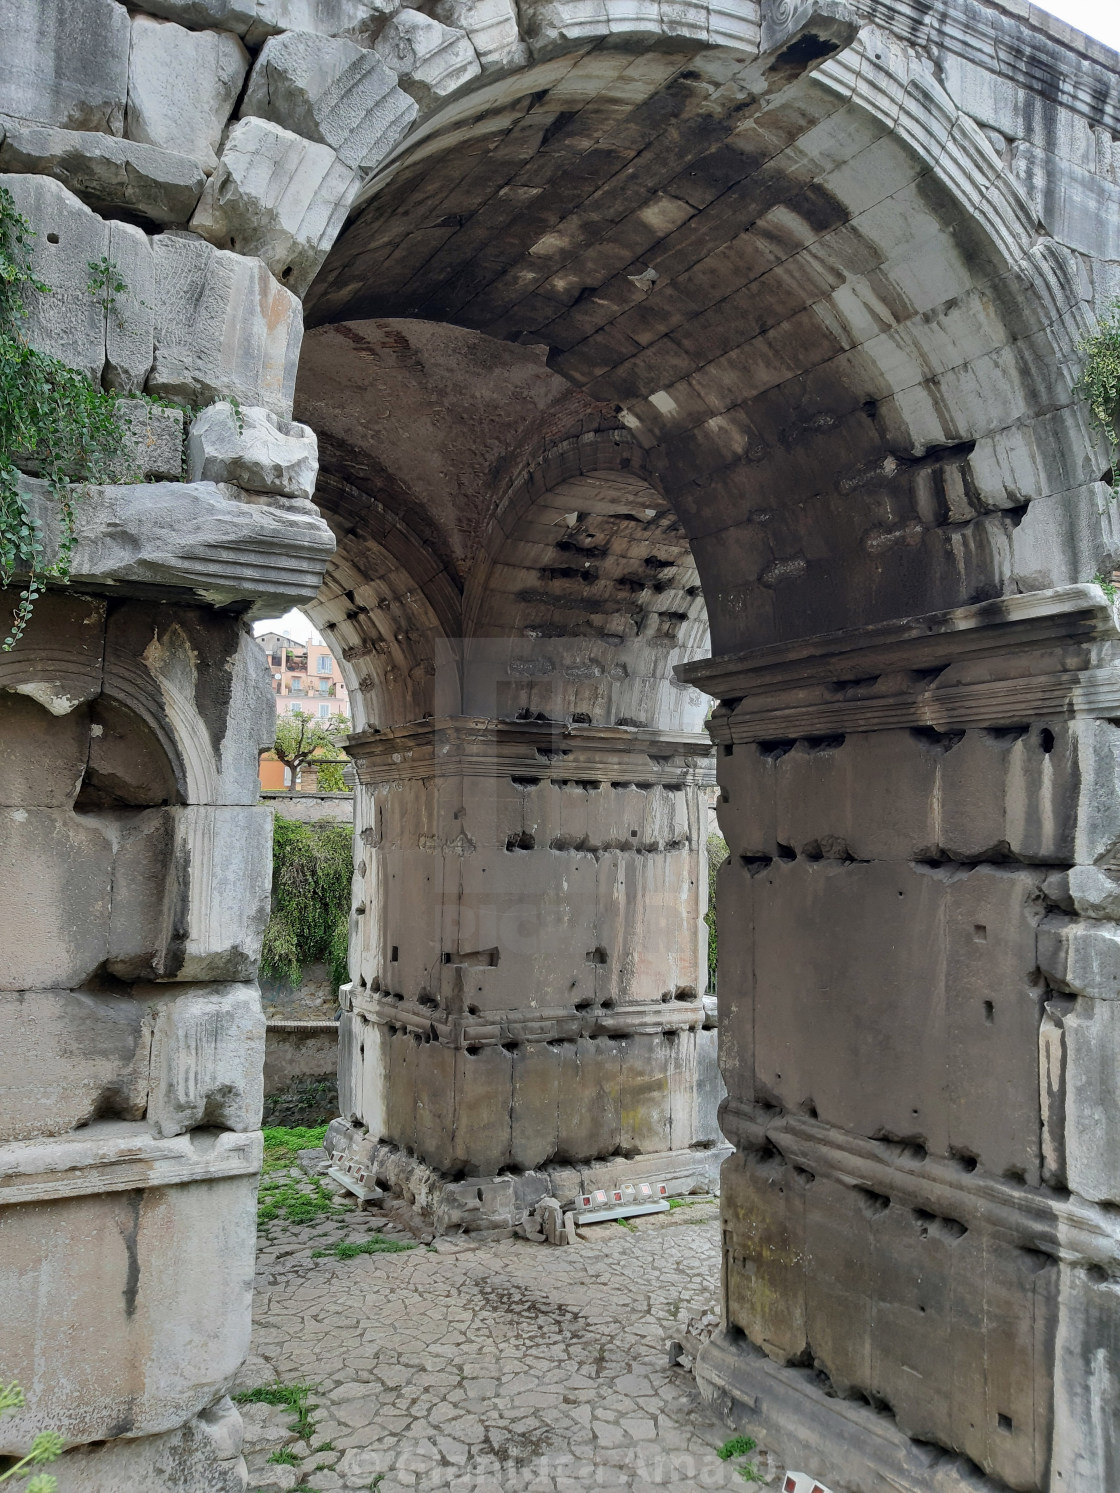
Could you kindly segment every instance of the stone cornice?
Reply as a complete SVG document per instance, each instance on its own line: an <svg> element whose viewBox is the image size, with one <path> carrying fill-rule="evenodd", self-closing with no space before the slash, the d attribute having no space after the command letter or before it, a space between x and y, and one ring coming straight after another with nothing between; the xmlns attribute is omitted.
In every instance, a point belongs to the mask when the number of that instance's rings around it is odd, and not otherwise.
<svg viewBox="0 0 1120 1493"><path fill-rule="evenodd" d="M713 740L722 744L919 726L942 730L1019 723L1033 719L1120 715L1120 663L1115 656L1119 632L1115 612L1097 585L1082 585L1016 596L896 622L801 639L738 655L677 666L678 677L725 702L708 725Z"/></svg>
<svg viewBox="0 0 1120 1493"><path fill-rule="evenodd" d="M715 1024L714 1003L703 999L638 1004L606 1008L598 1005L579 1010L571 1006L545 1008L527 1007L476 1014L458 1013L385 994L350 993L350 1010L378 1024L395 1026L455 1049L493 1046L511 1042L545 1042L597 1037L625 1037L698 1029Z"/></svg>
<svg viewBox="0 0 1120 1493"><path fill-rule="evenodd" d="M729 1141L739 1149L776 1149L787 1163L855 1187L867 1189L902 1205L944 1215L969 1227L980 1226L1013 1246L1029 1245L1062 1260L1115 1267L1120 1254L1120 1229L1110 1211L1084 1200L967 1170L957 1161L927 1156L904 1145L857 1136L805 1116L775 1113L764 1107L726 1099L720 1107L720 1126Z"/></svg>
<svg viewBox="0 0 1120 1493"><path fill-rule="evenodd" d="M0 1205L23 1203L254 1175L260 1170L262 1151L260 1132L198 1131L163 1139L154 1137L143 1122L100 1122L61 1137L8 1144L0 1148Z"/></svg>
<svg viewBox="0 0 1120 1493"><path fill-rule="evenodd" d="M451 775L488 777L509 776L567 781L614 782L669 786L706 785L713 781L712 748L706 736L694 733L668 732L626 727L567 726L551 722L510 722L471 717L457 717L418 722L378 732L363 732L350 737L346 745L361 783L367 785Z"/></svg>

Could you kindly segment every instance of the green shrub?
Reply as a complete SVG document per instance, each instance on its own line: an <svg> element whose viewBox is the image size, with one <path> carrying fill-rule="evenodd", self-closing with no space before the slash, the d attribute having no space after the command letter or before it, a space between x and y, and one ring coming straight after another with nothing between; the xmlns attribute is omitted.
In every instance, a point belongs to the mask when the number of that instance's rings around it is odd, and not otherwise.
<svg viewBox="0 0 1120 1493"><path fill-rule="evenodd" d="M346 962L353 867L351 827L342 825L310 825L277 816L274 822L272 908L263 943L261 969L267 977L298 985L306 964L322 961L329 963L334 991L348 978Z"/></svg>

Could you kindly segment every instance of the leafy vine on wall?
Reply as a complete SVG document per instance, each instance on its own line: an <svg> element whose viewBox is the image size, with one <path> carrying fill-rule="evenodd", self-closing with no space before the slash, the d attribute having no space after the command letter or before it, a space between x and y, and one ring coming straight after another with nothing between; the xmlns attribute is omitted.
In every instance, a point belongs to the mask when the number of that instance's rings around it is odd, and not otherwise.
<svg viewBox="0 0 1120 1493"><path fill-rule="evenodd" d="M74 534L74 507L88 483L139 479L122 477L128 423L120 417L117 393L101 389L88 375L31 346L23 328L27 315L24 298L29 291L50 295L52 289L34 276L30 244L36 234L6 188L0 188L0 585L7 587L15 575L24 576L7 636L0 645L0 651L10 651L21 638L46 579L68 582ZM42 534L22 491L21 465L35 469L44 481L61 519L58 554L47 564ZM114 263L104 257L89 264L89 294L108 310L117 295L127 289Z"/></svg>

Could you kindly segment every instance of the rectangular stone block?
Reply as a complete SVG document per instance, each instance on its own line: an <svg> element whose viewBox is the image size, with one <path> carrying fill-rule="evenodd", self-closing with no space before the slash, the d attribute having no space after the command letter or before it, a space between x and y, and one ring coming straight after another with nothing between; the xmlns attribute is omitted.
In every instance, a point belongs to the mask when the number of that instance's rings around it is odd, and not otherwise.
<svg viewBox="0 0 1120 1493"><path fill-rule="evenodd" d="M0 85L0 112L75 130L100 131L114 136L122 132L127 84L130 28L127 11L113 0L89 0L78 8L66 0L4 0L0 15L7 59Z"/></svg>
<svg viewBox="0 0 1120 1493"><path fill-rule="evenodd" d="M64 809L0 809L0 990L17 990L51 988L73 989L83 984L108 957L113 847L97 825Z"/></svg>
<svg viewBox="0 0 1120 1493"><path fill-rule="evenodd" d="M720 997L724 1021L724 1070L733 1098L739 1095L741 1069L726 1062L733 1045L741 1064L744 1030L754 1043L754 1096L865 1135L917 1144L936 1154L969 1156L997 1176L1010 1172L1038 1184L1040 1114L1034 1093L1043 987L1036 973L1041 871L798 860L738 878L737 918L754 922L752 964L738 965L739 937L721 948Z"/></svg>
<svg viewBox="0 0 1120 1493"><path fill-rule="evenodd" d="M0 1048L11 1057L0 1101L0 1143L64 1134L96 1119L116 1118L135 1121L144 1118L148 1095L148 1075L151 1034L142 1004L124 995L98 995L86 991L35 990L0 994Z"/></svg>
<svg viewBox="0 0 1120 1493"><path fill-rule="evenodd" d="M158 224L183 224L190 218L206 180L199 163L180 153L104 134L27 124L12 117L0 117L0 170L51 176L92 208L126 209Z"/></svg>
<svg viewBox="0 0 1120 1493"><path fill-rule="evenodd" d="M125 1427L136 1437L167 1431L226 1394L248 1350L254 1258L256 1178L251 1176L111 1192L0 1207L0 1315L4 1323L5 1372L25 1386L28 1407L2 1421L0 1455L23 1455L37 1431L54 1430L70 1444L113 1438Z"/></svg>
<svg viewBox="0 0 1120 1493"><path fill-rule="evenodd" d="M1042 1032L1041 1099L1043 1114L1042 1148L1046 1181L1094 1202L1120 1203L1120 1142L1115 1129L1120 1106L1120 1001L1083 998L1072 1000L1056 999L1048 1003Z"/></svg>
<svg viewBox="0 0 1120 1493"><path fill-rule="evenodd" d="M191 989L146 986L137 988L137 996L148 1001L151 1026L151 1085L147 1114L150 1129L159 1137L174 1136L201 1126L248 1132L259 1128L263 1099L265 1023L257 984L214 984Z"/></svg>
<svg viewBox="0 0 1120 1493"><path fill-rule="evenodd" d="M232 396L245 405L261 405L285 420L291 417L297 363L302 336L302 309L298 299L277 282L258 259L216 248L193 234L172 230L153 240L156 285L155 358L147 392L197 406Z"/></svg>
<svg viewBox="0 0 1120 1493"><path fill-rule="evenodd" d="M176 908L175 949L169 948L162 976L183 981L245 979L254 976L269 912L272 813L267 807L191 805L175 811L175 862L180 874L180 896L186 903Z"/></svg>
<svg viewBox="0 0 1120 1493"><path fill-rule="evenodd" d="M1012 1488L1041 1489L1049 1453L1061 1269L1056 1258L997 1233L883 1194L796 1169L777 1156L739 1155L724 1163L722 1185L728 1318L779 1363L810 1362L845 1397L861 1395L891 1411L904 1434L968 1456L986 1473Z"/></svg>
<svg viewBox="0 0 1120 1493"><path fill-rule="evenodd" d="M1108 854L1120 836L1120 806L1103 787L1119 769L1120 729L1108 721L1082 718L943 733L927 729L854 732L834 739L737 743L718 758L721 798L716 807L721 828L733 853L758 858L783 854L780 845L804 853L883 860L944 859L983 860L1011 853L1026 860L1095 862ZM868 784L874 784L876 814L866 813Z"/></svg>

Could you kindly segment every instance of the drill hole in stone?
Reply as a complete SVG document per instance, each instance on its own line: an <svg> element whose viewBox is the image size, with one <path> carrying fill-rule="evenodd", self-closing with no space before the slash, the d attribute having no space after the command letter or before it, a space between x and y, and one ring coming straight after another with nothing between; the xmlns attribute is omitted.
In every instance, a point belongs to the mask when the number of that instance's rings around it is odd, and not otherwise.
<svg viewBox="0 0 1120 1493"><path fill-rule="evenodd" d="M985 925L977 924L974 927L974 940L980 943L987 943L987 929Z"/></svg>
<svg viewBox="0 0 1120 1493"><path fill-rule="evenodd" d="M986 999L983 1003L984 1020L987 1025L994 1025L994 1003Z"/></svg>

